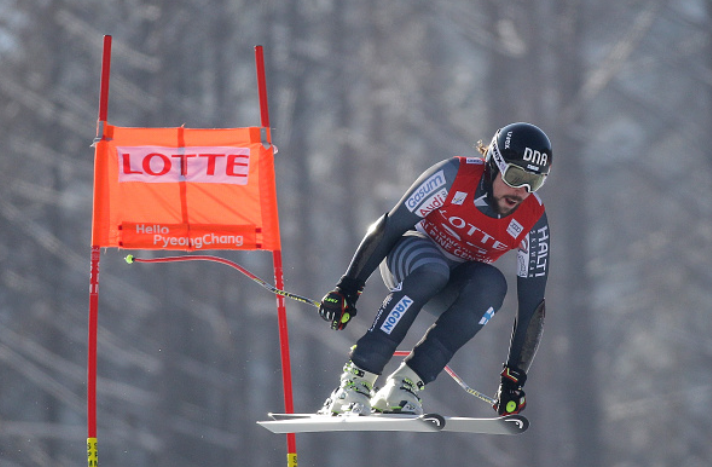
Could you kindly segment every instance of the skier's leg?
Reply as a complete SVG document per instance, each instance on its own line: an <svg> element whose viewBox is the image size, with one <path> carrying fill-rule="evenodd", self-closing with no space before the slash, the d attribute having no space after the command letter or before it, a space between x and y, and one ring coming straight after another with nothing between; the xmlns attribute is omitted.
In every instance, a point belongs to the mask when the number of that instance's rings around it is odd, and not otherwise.
<svg viewBox="0 0 712 467"><path fill-rule="evenodd" d="M447 364L458 349L471 339L494 315L502 305L507 289L506 279L498 269L488 264L471 262L461 265L452 271L452 278L448 286L437 295L428 306L447 307L406 359L406 364L417 373L425 384L432 382Z"/></svg>
<svg viewBox="0 0 712 467"><path fill-rule="evenodd" d="M384 300L371 327L357 343L351 354L352 361L359 367L370 372L380 374L411 326L421 308L449 282L450 267L440 251L430 240L410 235L402 238L382 265L381 271L384 277L384 282L391 288L391 292Z"/></svg>
<svg viewBox="0 0 712 467"><path fill-rule="evenodd" d="M350 355L351 359L345 366L339 385L325 402L319 413L336 414L344 412L367 414L371 408L370 398L375 380L388 362L421 308L427 301L447 284L449 276L449 267L439 251L430 241L416 236L405 236L399 242L389 256L382 269L386 283L392 290L385 300L368 332L359 340Z"/></svg>

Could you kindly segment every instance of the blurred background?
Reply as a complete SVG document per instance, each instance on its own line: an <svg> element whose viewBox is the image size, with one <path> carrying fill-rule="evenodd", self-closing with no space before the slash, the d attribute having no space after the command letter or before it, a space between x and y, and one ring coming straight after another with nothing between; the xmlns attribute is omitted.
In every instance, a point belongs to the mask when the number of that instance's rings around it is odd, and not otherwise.
<svg viewBox="0 0 712 467"><path fill-rule="evenodd" d="M358 465L451 466L703 467L712 463L712 371L712 155L712 3L708 0L554 0L501 2L492 0L171 0L0 0L0 464L5 467L86 465L86 354L93 164L103 34L113 35L109 122L120 126L256 127L260 123L253 46L264 45L276 165L286 289L319 300L339 279L370 222L392 207L421 171L444 158L475 154L474 145L510 121L529 121L546 130L554 145L554 168L541 194L547 204L552 242L546 330L527 385L531 430L516 437L454 434L309 434L296 436L300 466ZM232 269L202 262L126 266L123 255L141 252L107 250L102 254L99 323L98 441L100 465L141 467L226 466L285 466L286 440L254 424L283 408L275 297ZM349 348L367 328L387 290L375 273L359 303L359 317L341 334L330 331L311 306L288 302L295 409L314 412L336 385ZM475 389L494 394L515 314L515 254L498 262L510 282L510 295L495 319L450 364ZM450 415L491 416L494 412L443 375L424 392L426 410ZM216 252L271 282L272 254L261 252ZM420 338L432 318L423 313L401 349L406 350Z"/></svg>

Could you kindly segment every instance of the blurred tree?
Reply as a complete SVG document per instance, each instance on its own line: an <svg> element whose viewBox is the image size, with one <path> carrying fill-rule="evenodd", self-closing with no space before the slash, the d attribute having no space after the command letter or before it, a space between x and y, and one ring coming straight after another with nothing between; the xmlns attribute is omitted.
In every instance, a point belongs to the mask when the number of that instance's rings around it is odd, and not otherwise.
<svg viewBox="0 0 712 467"><path fill-rule="evenodd" d="M114 35L109 117L116 125L213 127L254 125L259 122L252 46L265 44L274 143L279 147L277 172L287 288L319 299L338 279L368 224L389 209L421 170L446 157L474 154L472 145L507 121L529 120L546 129L554 143L556 167L543 193L552 220L553 256L547 329L529 384L532 432L517 438L356 434L337 438L329 434L298 437L302 465L328 465L355 458L370 464L456 465L474 458L481 466L526 465L703 466L712 456L705 435L712 427L701 408L710 403L710 294L711 183L712 7L705 0L661 1L500 2L463 0L342 2L337 0L283 2L232 0L15 1L0 1L0 137L5 153L0 160L0 414L0 454L7 465L74 465L84 452L87 282L92 180L91 143L95 129L102 33ZM107 251L102 256L99 365L99 448L102 465L284 465L284 439L256 427L254 421L283 406L274 297L221 265L124 266L120 258L125 252ZM288 304L297 410L314 410L332 389L349 347L368 325L385 291L374 276L360 302L361 316L343 333L330 333L311 307ZM500 317L453 362L458 372L482 390L493 390L511 324L510 302ZM428 406L447 413L492 413L441 377L426 393ZM269 254L226 254L262 277L271 278ZM513 268L503 259L502 268L511 280ZM416 321L413 339L425 327Z"/></svg>

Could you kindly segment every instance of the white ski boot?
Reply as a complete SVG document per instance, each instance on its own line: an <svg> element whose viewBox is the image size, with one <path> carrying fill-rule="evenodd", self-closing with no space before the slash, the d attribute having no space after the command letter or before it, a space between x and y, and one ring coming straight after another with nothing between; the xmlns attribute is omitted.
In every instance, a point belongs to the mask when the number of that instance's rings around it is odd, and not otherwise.
<svg viewBox="0 0 712 467"><path fill-rule="evenodd" d="M425 385L420 378L406 363L402 363L396 371L387 378L385 386L378 391L371 400L371 407L376 411L386 413L398 413L420 415L424 413L422 405L422 401L418 394L420 391L424 390Z"/></svg>
<svg viewBox="0 0 712 467"><path fill-rule="evenodd" d="M335 389L318 412L323 415L370 415L371 411L371 405L370 400L373 395L373 385L379 375L362 370L350 361L344 366L340 381L340 386Z"/></svg>

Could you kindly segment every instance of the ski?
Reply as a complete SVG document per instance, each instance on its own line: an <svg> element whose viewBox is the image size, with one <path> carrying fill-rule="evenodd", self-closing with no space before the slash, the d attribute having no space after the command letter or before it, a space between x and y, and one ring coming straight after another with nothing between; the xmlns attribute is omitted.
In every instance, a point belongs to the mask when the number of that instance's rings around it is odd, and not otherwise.
<svg viewBox="0 0 712 467"><path fill-rule="evenodd" d="M492 418L450 417L437 414L413 415L387 414L375 414L367 416L333 416L314 414L283 414L269 413L272 420L256 422L273 433L302 433L356 431L424 432L450 432L496 434L517 434L525 432L529 425L528 419L521 415L514 415Z"/></svg>

